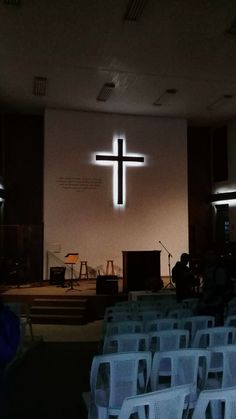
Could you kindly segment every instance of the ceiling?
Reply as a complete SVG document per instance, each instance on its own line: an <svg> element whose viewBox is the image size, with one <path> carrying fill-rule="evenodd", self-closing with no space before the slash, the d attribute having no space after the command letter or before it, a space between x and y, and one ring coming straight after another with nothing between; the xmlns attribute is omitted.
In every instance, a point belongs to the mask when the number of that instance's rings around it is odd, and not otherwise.
<svg viewBox="0 0 236 419"><path fill-rule="evenodd" d="M48 107L67 109L142 115L180 117L187 118L190 124L203 125L212 125L221 124L236 117L236 32L231 34L227 31L236 20L236 0L147 0L141 16L135 21L131 22L123 19L130 0L14 0L12 5L10 0L0 0L0 105L3 112L13 111L38 114ZM32 93L34 77L46 77L46 96L36 96ZM95 99L104 83L114 83L115 87L106 103ZM168 89L177 89L176 94L167 94L160 99L161 106L152 105ZM212 104L225 95L232 96L215 109Z"/></svg>

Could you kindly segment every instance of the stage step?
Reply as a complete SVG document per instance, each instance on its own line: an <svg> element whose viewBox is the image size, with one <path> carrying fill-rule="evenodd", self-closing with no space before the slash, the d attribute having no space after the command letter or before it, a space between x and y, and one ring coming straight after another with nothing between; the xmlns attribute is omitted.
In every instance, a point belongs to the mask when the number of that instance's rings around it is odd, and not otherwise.
<svg viewBox="0 0 236 419"><path fill-rule="evenodd" d="M33 324L53 324L74 325L80 325L85 324L85 320L83 315L73 315L65 314L67 315L58 314L60 315L54 314L33 314L32 313L31 318Z"/></svg>
<svg viewBox="0 0 236 419"><path fill-rule="evenodd" d="M31 315L34 314L40 314L40 313L44 314L51 313L60 315L63 311L66 314L73 314L84 315L86 308L86 307L65 306L57 306L37 305L38 306L33 306L31 309Z"/></svg>
<svg viewBox="0 0 236 419"><path fill-rule="evenodd" d="M35 298L30 310L30 315L32 323L55 324L86 324L87 306L87 299L61 298Z"/></svg>
<svg viewBox="0 0 236 419"><path fill-rule="evenodd" d="M46 306L50 305L57 306L55 305L64 306L82 306L84 307L87 302L87 299L85 298L77 299L73 299L67 298L69 299L61 298L54 298L48 297L50 298L35 298L34 301L34 305L39 305L41 306L46 305Z"/></svg>

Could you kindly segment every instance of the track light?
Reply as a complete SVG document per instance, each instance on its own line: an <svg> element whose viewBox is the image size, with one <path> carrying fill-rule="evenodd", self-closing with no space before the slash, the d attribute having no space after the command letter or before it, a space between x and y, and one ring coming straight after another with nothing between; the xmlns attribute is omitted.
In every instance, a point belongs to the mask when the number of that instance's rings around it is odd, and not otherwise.
<svg viewBox="0 0 236 419"><path fill-rule="evenodd" d="M141 17L144 7L147 2L147 0L130 0L128 4L126 12L124 18L127 21L136 21Z"/></svg>
<svg viewBox="0 0 236 419"><path fill-rule="evenodd" d="M34 78L33 90L33 94L36 96L45 96L46 94L46 90L47 78L43 77L40 77L38 76Z"/></svg>
<svg viewBox="0 0 236 419"><path fill-rule="evenodd" d="M208 106L207 105L207 110L211 111L222 107L230 101L234 96L231 94L225 94L221 96L214 101Z"/></svg>
<svg viewBox="0 0 236 419"><path fill-rule="evenodd" d="M97 101L101 101L103 102L107 101L110 96L112 92L115 88L115 84L113 83L105 83L99 93L96 99Z"/></svg>
<svg viewBox="0 0 236 419"><path fill-rule="evenodd" d="M4 4L9 5L16 6L20 5L20 0L4 0Z"/></svg>
<svg viewBox="0 0 236 419"><path fill-rule="evenodd" d="M163 105L163 101L164 103L168 97L168 96L175 95L177 93L177 89L171 88L169 89L167 89L164 93L159 96L153 104L155 106L161 106Z"/></svg>

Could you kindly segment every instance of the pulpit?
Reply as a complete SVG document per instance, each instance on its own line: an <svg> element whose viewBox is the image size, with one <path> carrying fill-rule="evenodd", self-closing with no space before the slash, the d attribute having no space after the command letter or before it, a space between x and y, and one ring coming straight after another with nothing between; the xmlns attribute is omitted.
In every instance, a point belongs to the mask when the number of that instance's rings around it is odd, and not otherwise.
<svg viewBox="0 0 236 419"><path fill-rule="evenodd" d="M155 250L153 251L123 251L123 288L125 292L132 291L146 290L157 291L162 288L162 282L160 272L160 251Z"/></svg>

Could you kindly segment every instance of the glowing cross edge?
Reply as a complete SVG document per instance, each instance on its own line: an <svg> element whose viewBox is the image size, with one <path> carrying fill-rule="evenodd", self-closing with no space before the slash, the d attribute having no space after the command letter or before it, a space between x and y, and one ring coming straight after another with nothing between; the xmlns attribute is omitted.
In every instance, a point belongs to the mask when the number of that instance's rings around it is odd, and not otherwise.
<svg viewBox="0 0 236 419"><path fill-rule="evenodd" d="M96 156L96 160L98 161L109 162L114 165L116 162L117 164L117 205L124 205L125 200L124 197L124 163L126 163L125 167L128 163L143 163L144 161L144 157L125 155L124 156L123 149L124 149L123 144L123 139L117 139L117 154L115 155L111 155L97 154Z"/></svg>

